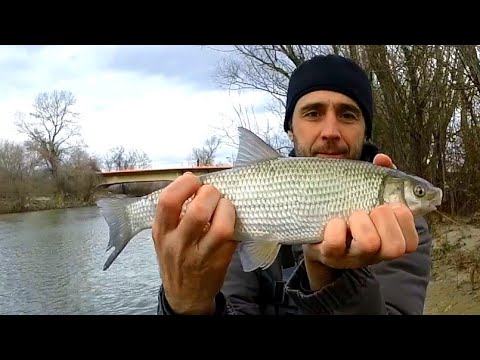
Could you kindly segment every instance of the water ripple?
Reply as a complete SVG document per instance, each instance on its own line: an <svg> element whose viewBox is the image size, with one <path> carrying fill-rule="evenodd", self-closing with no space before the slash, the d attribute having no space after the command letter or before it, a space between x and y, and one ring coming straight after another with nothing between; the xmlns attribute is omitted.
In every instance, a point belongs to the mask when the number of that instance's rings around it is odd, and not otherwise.
<svg viewBox="0 0 480 360"><path fill-rule="evenodd" d="M107 255L105 251L108 240L108 228L96 207L88 208L44 211L21 214L0 215L0 314L52 314L59 315L80 314L155 314L157 303L157 291L161 282L152 242L150 231L145 231L136 236L107 271L103 271L102 267Z"/></svg>

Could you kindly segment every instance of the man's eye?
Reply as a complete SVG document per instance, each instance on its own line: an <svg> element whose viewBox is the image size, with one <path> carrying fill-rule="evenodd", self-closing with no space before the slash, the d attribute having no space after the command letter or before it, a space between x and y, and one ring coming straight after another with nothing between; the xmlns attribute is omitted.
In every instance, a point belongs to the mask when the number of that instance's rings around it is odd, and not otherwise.
<svg viewBox="0 0 480 360"><path fill-rule="evenodd" d="M342 118L343 117L347 119L353 119L351 120L357 119L357 117L354 113L350 112L346 112L342 114Z"/></svg>

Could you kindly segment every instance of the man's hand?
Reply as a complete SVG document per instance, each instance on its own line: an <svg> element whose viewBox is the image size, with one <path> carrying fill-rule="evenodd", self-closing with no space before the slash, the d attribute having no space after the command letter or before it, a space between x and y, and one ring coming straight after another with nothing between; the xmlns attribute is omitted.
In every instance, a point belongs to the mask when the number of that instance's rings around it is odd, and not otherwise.
<svg viewBox="0 0 480 360"><path fill-rule="evenodd" d="M393 163L390 157L384 154L377 154L374 158L373 163L379 166L394 168L396 169L397 168Z"/></svg>
<svg viewBox="0 0 480 360"><path fill-rule="evenodd" d="M159 261L166 298L173 311L178 314L212 314L215 309L214 299L222 287L227 268L237 244L232 238L235 221L235 210L230 201L221 197L219 191L210 185L202 186L198 178L191 174L185 174L177 179L162 191L159 200L152 232L156 253ZM182 204L193 195L195 196L182 217Z"/></svg>
<svg viewBox="0 0 480 360"><path fill-rule="evenodd" d="M398 258L406 253L414 252L417 248L419 240L411 211L403 204L381 205L374 209L369 215L363 211L358 211L352 214L348 222L341 219L333 219L327 224L322 243L304 245L305 263L311 286L313 290L319 289L331 282L335 279L336 273L335 269L360 268L386 260ZM383 154L378 154L373 161L377 165L396 168L391 159Z"/></svg>

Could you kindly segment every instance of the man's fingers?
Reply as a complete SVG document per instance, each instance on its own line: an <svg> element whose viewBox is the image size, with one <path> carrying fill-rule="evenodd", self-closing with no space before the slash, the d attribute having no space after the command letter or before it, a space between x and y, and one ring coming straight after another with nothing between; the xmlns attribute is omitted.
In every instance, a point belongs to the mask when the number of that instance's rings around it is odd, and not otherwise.
<svg viewBox="0 0 480 360"><path fill-rule="evenodd" d="M323 241L319 244L312 245L312 247L318 247L322 255L326 257L340 257L344 255L347 247L347 225L344 220L339 218L335 218L328 222L325 229Z"/></svg>
<svg viewBox="0 0 480 360"><path fill-rule="evenodd" d="M409 253L416 251L419 241L419 237L416 229L413 215L409 209L405 206L394 206L393 209L395 215L405 240L406 248L405 252Z"/></svg>
<svg viewBox="0 0 480 360"><path fill-rule="evenodd" d="M374 157L373 162L374 164L380 166L392 168L396 169L396 167L393 163L392 159L388 156L384 154L378 154Z"/></svg>
<svg viewBox="0 0 480 360"><path fill-rule="evenodd" d="M406 245L402 230L398 222L394 212L390 206L384 205L373 210L371 214L371 218L382 240L379 256L381 260L397 258L405 253Z"/></svg>
<svg viewBox="0 0 480 360"><path fill-rule="evenodd" d="M205 253L208 253L222 245L226 244L225 246L229 247L233 251L237 245L235 241L231 241L233 236L235 223L235 209L232 203L228 200L222 197L219 201L212 218L209 229L205 237L200 240L199 245L200 250Z"/></svg>
<svg viewBox="0 0 480 360"><path fill-rule="evenodd" d="M181 237L189 241L196 241L201 237L206 226L210 220L220 199L221 195L215 187L211 185L203 185L197 192L194 199L189 205L178 227L179 232L182 234Z"/></svg>
<svg viewBox="0 0 480 360"><path fill-rule="evenodd" d="M369 215L363 211L356 211L351 215L349 220L351 233L353 238L349 252L349 255L353 256L357 256L361 258L368 258L377 254L381 247L381 240L376 228Z"/></svg>
<svg viewBox="0 0 480 360"><path fill-rule="evenodd" d="M174 182L173 182L163 189L159 197L155 218L154 226L157 232L166 233L176 228L182 208L184 202L193 195L200 188L201 183L197 177L190 173L178 177Z"/></svg>

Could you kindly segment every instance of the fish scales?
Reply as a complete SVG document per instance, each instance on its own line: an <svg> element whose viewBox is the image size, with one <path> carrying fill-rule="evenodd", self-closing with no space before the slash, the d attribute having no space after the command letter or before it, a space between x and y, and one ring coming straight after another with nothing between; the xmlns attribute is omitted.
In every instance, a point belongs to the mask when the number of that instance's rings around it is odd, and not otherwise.
<svg viewBox="0 0 480 360"><path fill-rule="evenodd" d="M202 183L214 185L227 199L231 200L236 210L237 219L235 235L244 234L254 238L268 234L277 234L271 239L286 244L317 242L325 224L332 217L347 218L354 210L361 209L368 211L379 204L381 200L380 192L382 182L387 173L381 168L367 163L316 158L278 158L257 163L245 168L241 167L228 171L201 176Z"/></svg>

